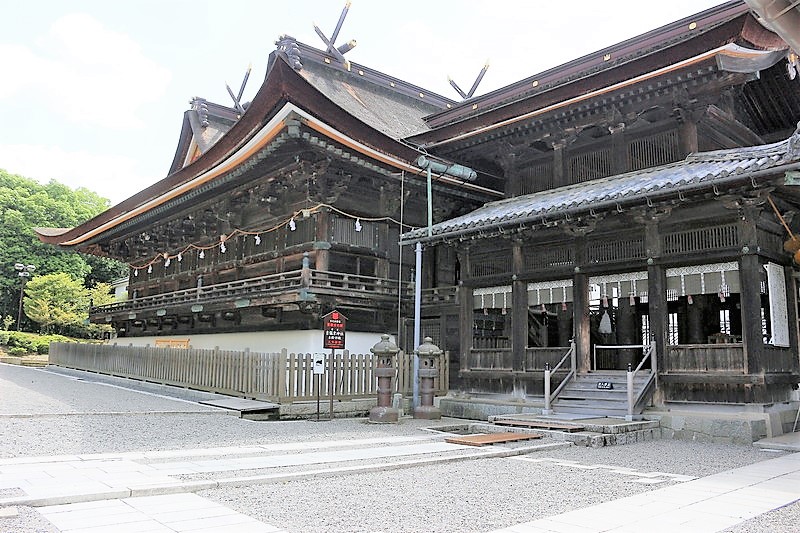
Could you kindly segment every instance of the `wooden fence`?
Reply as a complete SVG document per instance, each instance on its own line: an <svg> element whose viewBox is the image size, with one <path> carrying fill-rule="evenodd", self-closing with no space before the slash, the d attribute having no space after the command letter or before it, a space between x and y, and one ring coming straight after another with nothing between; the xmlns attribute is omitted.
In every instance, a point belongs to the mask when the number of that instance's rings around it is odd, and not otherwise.
<svg viewBox="0 0 800 533"><path fill-rule="evenodd" d="M666 373L705 372L732 373L745 374L747 370L745 353L742 343L734 344L699 344L677 345L668 346L668 351L662 372Z"/></svg>
<svg viewBox="0 0 800 533"><path fill-rule="evenodd" d="M51 343L49 356L50 364L75 369L229 395L271 401L283 404L315 400L318 392L323 399L329 397L329 378L327 374L318 377L313 374L313 354L290 353L285 349L275 353L264 353L237 351L67 343ZM373 398L377 396L377 380L375 374L378 357L372 354L354 354L344 351L336 354L329 366L333 373L333 395L335 400L347 400L359 398ZM395 359L396 377L394 390L410 396L412 388L413 356L400 351ZM446 395L448 387L448 357L445 353L439 360L439 377L434 380L436 395Z"/></svg>

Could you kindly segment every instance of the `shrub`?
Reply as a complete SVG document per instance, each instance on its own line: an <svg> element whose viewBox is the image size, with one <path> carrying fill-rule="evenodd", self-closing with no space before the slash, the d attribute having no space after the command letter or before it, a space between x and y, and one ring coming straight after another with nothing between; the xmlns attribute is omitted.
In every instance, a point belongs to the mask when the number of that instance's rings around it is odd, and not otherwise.
<svg viewBox="0 0 800 533"><path fill-rule="evenodd" d="M8 332L6 331L0 331L0 345L8 345L9 340L10 336Z"/></svg>
<svg viewBox="0 0 800 533"><path fill-rule="evenodd" d="M26 349L26 351L35 351L35 345L34 338L39 336L23 332L9 332L8 347L20 347Z"/></svg>
<svg viewBox="0 0 800 533"><path fill-rule="evenodd" d="M28 350L22 347L11 347L8 353L13 356L22 356L27 354Z"/></svg>
<svg viewBox="0 0 800 533"><path fill-rule="evenodd" d="M36 353L41 354L39 355L44 355L49 353L49 350L50 342L46 340L40 340L36 345Z"/></svg>

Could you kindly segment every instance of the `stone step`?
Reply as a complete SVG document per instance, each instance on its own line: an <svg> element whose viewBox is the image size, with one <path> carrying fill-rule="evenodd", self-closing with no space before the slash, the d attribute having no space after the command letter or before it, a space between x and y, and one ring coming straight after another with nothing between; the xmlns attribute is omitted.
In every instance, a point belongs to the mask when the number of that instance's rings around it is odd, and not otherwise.
<svg viewBox="0 0 800 533"><path fill-rule="evenodd" d="M611 417L620 418L624 418L627 414L627 409L598 409L586 407L560 407L554 411L557 414L582 415L597 418Z"/></svg>
<svg viewBox="0 0 800 533"><path fill-rule="evenodd" d="M601 390L587 391L563 390L556 400L576 399L585 400L601 400L605 399L617 401L627 401L627 390Z"/></svg>
<svg viewBox="0 0 800 533"><path fill-rule="evenodd" d="M614 383L620 383L624 384L627 383L627 376L597 376L593 375L591 376L577 376L570 382L587 383L595 383L602 381L608 381ZM638 375L633 379L634 383L646 383L650 378L649 374L647 375Z"/></svg>
<svg viewBox="0 0 800 533"><path fill-rule="evenodd" d="M588 399L584 398L559 398L556 406L568 405L575 406L580 406L584 405L602 408L606 407L615 408L619 406L627 407L627 398L612 399L610 398Z"/></svg>

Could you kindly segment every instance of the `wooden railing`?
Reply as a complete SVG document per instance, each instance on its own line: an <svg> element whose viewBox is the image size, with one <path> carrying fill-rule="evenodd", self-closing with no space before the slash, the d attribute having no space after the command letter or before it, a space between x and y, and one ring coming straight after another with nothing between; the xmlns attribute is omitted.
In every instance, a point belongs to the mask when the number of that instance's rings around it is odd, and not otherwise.
<svg viewBox="0 0 800 533"><path fill-rule="evenodd" d="M300 289L304 284L302 270L295 271L211 285L148 296L134 298L123 302L117 302L92 308L91 313L103 313L144 309L171 306L183 304L204 303L246 296L275 294L294 289Z"/></svg>
<svg viewBox="0 0 800 533"><path fill-rule="evenodd" d="M481 349L471 349L468 354L468 358L466 368L472 370L513 370L512 352L510 348L483 348Z"/></svg>
<svg viewBox="0 0 800 533"><path fill-rule="evenodd" d="M570 346L558 346L554 347L526 347L525 371L543 371L548 364L552 368L556 366L570 348Z"/></svg>
<svg viewBox="0 0 800 533"><path fill-rule="evenodd" d="M689 373L708 372L746 374L747 368L744 349L742 343L728 343L726 344L699 344L671 345L667 347L667 353L662 371L666 373Z"/></svg>
<svg viewBox="0 0 800 533"><path fill-rule="evenodd" d="M421 289L421 301L422 305L447 304L454 304L458 302L458 287L454 286L444 286L427 289Z"/></svg>
<svg viewBox="0 0 800 533"><path fill-rule="evenodd" d="M160 308L184 304L200 304L246 297L265 296L306 289L313 293L324 294L341 294L346 293L352 296L389 301L394 301L398 296L398 291L411 302L413 298L413 284L396 280L351 274L323 271L306 268L287 272L169 292L155 295L139 297L92 308L91 313L98 314ZM457 287L446 286L422 290L422 304L456 303Z"/></svg>
<svg viewBox="0 0 800 533"><path fill-rule="evenodd" d="M593 353L593 370L625 370L628 366L625 361L633 361L633 364L637 364L644 359L648 346L644 345L595 345L592 347Z"/></svg>
<svg viewBox="0 0 800 533"><path fill-rule="evenodd" d="M763 367L763 371L767 373L798 372L798 356L794 354L790 348L780 347L769 345L764 345L763 350L763 355L761 359Z"/></svg>
<svg viewBox="0 0 800 533"><path fill-rule="evenodd" d="M50 363L58 366L236 396L272 401L283 404L316 400L318 381L313 374L313 354L291 354L285 349L275 353L259 353L247 351L237 351L142 347L71 343L52 343L50 347ZM344 351L336 354L329 366L333 373L333 395L336 400L377 397L377 380L375 373L378 357L372 354L354 354ZM412 391L412 355L400 352L395 359L395 366L398 372L394 390L408 396ZM437 395L446 395L448 387L448 356L446 352L439 360L438 377L434 379L434 388ZM320 396L329 397L328 375L319 380Z"/></svg>

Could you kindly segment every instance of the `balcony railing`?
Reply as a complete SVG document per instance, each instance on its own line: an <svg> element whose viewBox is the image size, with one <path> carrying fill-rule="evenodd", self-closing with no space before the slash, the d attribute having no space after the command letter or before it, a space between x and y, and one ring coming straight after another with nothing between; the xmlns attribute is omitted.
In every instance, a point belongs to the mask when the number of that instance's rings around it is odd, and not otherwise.
<svg viewBox="0 0 800 533"><path fill-rule="evenodd" d="M313 294L339 295L367 299L371 301L396 301L399 292L406 303L413 302L413 283L391 279L317 270L305 268L287 272L263 276L134 298L123 302L118 302L92 308L91 313L95 315L105 315L113 313L228 301L235 299L260 297L298 292L303 289ZM422 305L454 304L457 302L457 287L446 286L422 290Z"/></svg>

